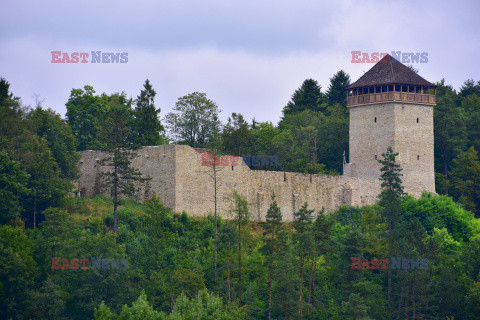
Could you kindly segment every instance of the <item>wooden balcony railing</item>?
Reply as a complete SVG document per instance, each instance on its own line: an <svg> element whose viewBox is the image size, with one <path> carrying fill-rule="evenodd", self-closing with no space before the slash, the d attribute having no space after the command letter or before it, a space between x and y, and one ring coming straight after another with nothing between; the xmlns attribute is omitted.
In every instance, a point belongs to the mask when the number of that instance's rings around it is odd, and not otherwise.
<svg viewBox="0 0 480 320"><path fill-rule="evenodd" d="M395 101L426 104L432 105L436 104L436 96L432 94L411 93L405 92L398 92L394 91L390 92L375 93L359 95L351 96L347 96L347 106L352 106L366 104L371 103L388 102Z"/></svg>

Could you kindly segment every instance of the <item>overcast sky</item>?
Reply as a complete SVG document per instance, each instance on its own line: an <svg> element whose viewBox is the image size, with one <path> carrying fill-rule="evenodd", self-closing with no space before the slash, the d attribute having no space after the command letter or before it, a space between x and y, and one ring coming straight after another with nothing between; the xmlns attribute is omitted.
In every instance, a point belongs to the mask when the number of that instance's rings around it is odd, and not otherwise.
<svg viewBox="0 0 480 320"><path fill-rule="evenodd" d="M333 74L342 69L350 75L352 82L374 65L370 63L351 63L353 51L372 53L397 51L428 54L428 63L414 63L421 76L433 83L443 78L457 90L468 77L480 81L480 1L340 1L252 1L248 0L158 1L66 1L11 1L1 0L0 5L0 75L11 83L11 91L22 99L25 105L34 105L34 93L45 99L42 106L52 108L65 117L65 105L72 89L90 85L99 93L126 92L127 96L136 98L148 77L157 93L156 106L161 108L161 117L171 111L179 97L195 91L204 92L223 110L220 118L224 121L233 112L242 113L249 121L254 117L259 121L278 122L282 110L295 90L308 78L316 79L325 91ZM96 51L128 54L128 63L91 63L91 56L88 63L52 63L51 50L70 53Z"/></svg>

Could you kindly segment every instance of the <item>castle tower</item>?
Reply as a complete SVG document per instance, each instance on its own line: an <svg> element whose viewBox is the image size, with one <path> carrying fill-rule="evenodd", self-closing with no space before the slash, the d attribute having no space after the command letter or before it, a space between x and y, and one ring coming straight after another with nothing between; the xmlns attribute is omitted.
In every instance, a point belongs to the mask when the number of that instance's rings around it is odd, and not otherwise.
<svg viewBox="0 0 480 320"><path fill-rule="evenodd" d="M406 192L418 197L423 190L435 193L434 163L433 108L436 102L436 86L421 77L413 71L389 55L387 55L354 83L347 88L347 106L350 112L349 153L349 163L344 165L344 176L379 179L381 166L377 161L390 145L398 154L397 161L403 169L402 181Z"/></svg>

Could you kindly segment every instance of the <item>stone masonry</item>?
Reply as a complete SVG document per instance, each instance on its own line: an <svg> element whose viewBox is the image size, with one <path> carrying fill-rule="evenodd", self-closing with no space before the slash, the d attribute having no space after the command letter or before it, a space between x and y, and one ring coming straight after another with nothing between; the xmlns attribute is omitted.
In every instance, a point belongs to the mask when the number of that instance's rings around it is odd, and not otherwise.
<svg viewBox="0 0 480 320"><path fill-rule="evenodd" d="M433 106L425 105L390 102L386 103L370 104L350 107L350 163L345 165L344 175L354 177L369 177L377 180L380 176L380 165L376 159L381 159L382 153L386 152L387 147L391 146L398 154L397 161L403 169L402 181L406 192L415 196L419 197L424 190L435 192L433 141Z"/></svg>
<svg viewBox="0 0 480 320"><path fill-rule="evenodd" d="M274 191L279 206L286 221L293 221L293 215L306 201L311 209L331 211L343 205L365 205L374 204L380 191L379 180L366 178L254 170L245 165L217 166L217 198L219 214L228 219L230 202L224 198L235 190L246 197L251 204L250 210L252 220L264 220ZM161 145L163 146L144 147L138 151L138 156L132 160L132 165L140 170L144 177L153 178L141 184L138 200L144 201L155 192L167 207L171 207L176 212L184 211L193 216L204 216L214 211L214 192L213 167L202 166L202 151L183 145ZM101 190L101 168L95 163L106 156L105 152L88 150L81 152L80 170L82 174L77 184L83 195L90 196L105 192Z"/></svg>
<svg viewBox="0 0 480 320"><path fill-rule="evenodd" d="M264 220L274 192L285 220L290 221L294 218L293 214L307 201L310 209L332 211L343 205L354 206L373 205L380 191L380 165L377 161L390 145L399 155L397 160L403 169L403 184L406 192L418 198L424 190L435 193L433 142L433 109L435 102L435 85L427 81L393 58L387 55L352 85L347 88L347 103L350 113L349 163L344 163L343 176L336 176L269 171L251 170L247 165L217 166L217 201L219 214L228 219L230 203L225 198L235 190L246 197L250 204L251 219ZM202 165L202 154L207 151L183 145L163 145L142 148L131 164L142 172L144 177L151 178L140 185L139 200L144 201L155 192L166 206L177 212L184 211L193 216L203 216L214 212L214 184L212 167ZM102 193L100 168L95 163L106 156L102 151L81 151L80 176L77 186L83 195L90 196Z"/></svg>

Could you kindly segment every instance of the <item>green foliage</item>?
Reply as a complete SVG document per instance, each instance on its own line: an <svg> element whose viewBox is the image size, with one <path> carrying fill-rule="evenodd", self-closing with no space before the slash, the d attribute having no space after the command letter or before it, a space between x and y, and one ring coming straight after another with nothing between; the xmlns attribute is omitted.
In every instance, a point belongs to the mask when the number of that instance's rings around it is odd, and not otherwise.
<svg viewBox="0 0 480 320"><path fill-rule="evenodd" d="M113 231L117 232L117 215L118 197L123 194L134 198L137 189L134 182L146 180L141 177L141 173L138 169L131 167L131 159L137 156L134 150L137 146L132 143L134 138L131 130L128 126L130 119L131 109L129 103L125 103L122 95L115 95L110 98L109 107L110 111L108 116L102 126L99 136L104 143L103 150L109 152L109 155L98 162L98 165L102 166L111 167L108 171L102 172L102 176L106 185L110 188L114 204L114 220Z"/></svg>
<svg viewBox="0 0 480 320"><path fill-rule="evenodd" d="M26 293L32 287L34 280L38 273L38 269L33 256L33 247L31 241L21 227L14 227L6 225L1 225L0 230L0 319L7 319L12 316L16 318L25 317L29 303Z"/></svg>
<svg viewBox="0 0 480 320"><path fill-rule="evenodd" d="M0 203L0 223L4 224L17 216L21 213L22 209L20 206L18 195L26 196L29 192L27 184L29 176L20 166L18 162L11 159L7 152L3 151L0 151L0 197L2 200Z"/></svg>
<svg viewBox="0 0 480 320"><path fill-rule="evenodd" d="M341 306L341 310L343 319L349 319L368 320L373 319L368 316L368 312L369 308L365 303L364 298L360 294L354 293L349 296L349 301L343 301Z"/></svg>
<svg viewBox="0 0 480 320"><path fill-rule="evenodd" d="M102 145L97 136L101 128L101 124L108 112L107 102L109 97L104 94L100 96L96 95L93 87L87 85L82 89L72 89L68 102L66 103L67 111L66 116L67 122L71 129L75 137L77 146L77 150L99 149Z"/></svg>
<svg viewBox="0 0 480 320"><path fill-rule="evenodd" d="M465 118L463 110L456 104L457 95L451 86L446 86L443 80L437 84L437 103L434 109L434 150L436 171L441 172L448 181L448 173L450 170L453 158L464 148L467 136L466 133ZM448 189L444 191L448 194Z"/></svg>
<svg viewBox="0 0 480 320"><path fill-rule="evenodd" d="M95 309L94 316L94 320L141 320L145 319L160 320L165 320L165 315L161 312L155 311L152 306L148 303L146 295L143 291L142 293L135 302L134 301L131 307L124 305L121 312L118 316L111 312L109 308L105 305L103 300L98 309Z"/></svg>
<svg viewBox="0 0 480 320"><path fill-rule="evenodd" d="M234 190L231 195L229 195L225 198L230 202L230 206L229 213L233 218L238 231L237 235L238 247L238 269L237 273L238 281L237 288L238 286L238 298L240 302L243 291L242 283L243 279L242 258L242 244L244 236L245 228L244 228L248 223L250 215L249 208L249 204L245 197Z"/></svg>
<svg viewBox="0 0 480 320"><path fill-rule="evenodd" d="M473 79L469 79L465 81L461 87L459 92L459 96L463 97L467 97L471 95L475 94L480 97L480 81L478 81L475 85L475 81Z"/></svg>
<svg viewBox="0 0 480 320"><path fill-rule="evenodd" d="M169 320L208 320L213 319L226 320L245 319L245 312L244 308L239 308L234 306L224 307L221 299L210 293L205 289L199 291L195 298L190 299L184 295L181 295L177 298L171 314L166 318Z"/></svg>
<svg viewBox="0 0 480 320"><path fill-rule="evenodd" d="M330 105L340 104L344 108L346 108L346 89L350 84L350 79L349 75L342 70L339 70L330 80L330 84L328 89L326 93L327 100Z"/></svg>
<svg viewBox="0 0 480 320"><path fill-rule="evenodd" d="M264 230L262 240L264 244L261 249L261 250L267 258L265 261L270 269L274 269L275 259L275 254L280 250L282 245L281 240L283 230L282 221L282 214L280 209L275 199L275 193L272 196L272 202L267 212L266 217L266 222L264 226Z"/></svg>
<svg viewBox="0 0 480 320"><path fill-rule="evenodd" d="M328 216L321 211L315 219L306 204L296 213L294 222L282 222L280 208L273 198L265 223L249 222L249 205L245 197L237 193L231 194L231 221L218 220L219 240L215 241L215 221L213 217L191 217L187 213L175 214L154 195L144 205L128 199L89 198L64 198L71 186L68 180L75 177L75 138L79 150L90 148L112 151L109 163L114 163L115 150L131 150L135 145L158 144L162 129L154 103L155 92L147 80L138 98L135 111L124 94L96 95L92 87L73 89L67 105L67 125L54 111L37 108L29 113L9 90L8 81L0 78L0 218L0 234L0 319L193 319L299 319L385 319L396 318L437 319L475 319L479 313L480 223L469 210L478 210L477 183L479 136L479 85L472 80L465 83L459 94L442 82L438 88L438 105L435 109L435 153L437 192L451 194L454 198L424 194L419 200L402 193L400 169L390 148L382 160L382 193L378 206L357 208L345 207ZM340 72L333 76L326 98L314 80L308 79L293 96L278 127L269 122L248 124L239 113L233 113L221 135L217 106L203 94L195 93L180 98L172 119L183 126L185 136L177 141L201 147L214 147L231 154L279 155L281 167L264 169L318 173L341 172L343 151L348 148L348 111L343 107L348 76ZM428 259L428 270L395 270L370 269L356 270L351 268L353 256L369 259L399 257ZM67 260L96 257L128 260L128 269L51 269L53 256ZM218 278L214 277L215 242L218 246ZM117 170L131 160L117 155ZM26 226L39 225L36 230L24 229L24 222L13 217L28 218ZM114 223L117 212L117 235L107 232ZM389 229L385 221L393 223Z"/></svg>
<svg viewBox="0 0 480 320"><path fill-rule="evenodd" d="M50 206L54 206L58 205L62 198L73 188L73 184L68 180L62 178L61 170L53 157L46 140L30 135L29 139L22 144L20 150L21 163L30 176L28 183L28 187L31 191L25 200L26 214L27 220L32 221L31 225L35 228L38 223L42 219L37 219L36 214Z"/></svg>
<svg viewBox="0 0 480 320"><path fill-rule="evenodd" d="M12 156L16 153L18 161L18 150L20 141L23 131L25 131L24 121L23 121L25 114L24 110L20 107L20 98L14 96L9 90L10 84L2 77L0 77L0 146L8 150L8 151Z"/></svg>
<svg viewBox="0 0 480 320"><path fill-rule="evenodd" d="M470 237L476 234L480 231L479 221L474 218L473 214L463 209L449 197L441 195L435 196L428 194L424 194L420 199L416 199L411 196L405 196L402 202L402 215L407 219L417 218L429 233L433 232L434 228L446 228L456 241L468 241Z"/></svg>
<svg viewBox="0 0 480 320"><path fill-rule="evenodd" d="M321 91L321 87L318 82L312 79L308 79L303 82L301 87L294 92L291 99L288 103L284 108L283 111L284 116L297 113L306 110L310 110L319 111L323 109L321 105L324 101L324 96Z"/></svg>
<svg viewBox="0 0 480 320"><path fill-rule="evenodd" d="M36 133L39 137L44 138L47 142L53 157L61 170L62 177L68 179L76 179L79 175L79 171L77 165L80 155L76 151L75 139L70 126L65 123L57 113L50 109L44 110L40 107L38 107L28 114L29 125L32 125L31 130Z"/></svg>
<svg viewBox="0 0 480 320"><path fill-rule="evenodd" d="M451 174L451 182L453 186L451 192L455 199L464 205L466 209L474 213L478 216L480 216L480 163L477 152L472 145L470 149L464 152L460 152L457 157L453 160L453 164Z"/></svg>
<svg viewBox="0 0 480 320"><path fill-rule="evenodd" d="M382 166L380 170L382 172L380 178L382 190L379 196L380 199L379 204L382 208L381 213L383 217L387 220L389 234L391 234L392 229L401 222L400 211L400 204L403 193L403 189L401 177L403 175L399 172L403 171L400 166L396 161L396 157L399 153L394 153L392 148L388 146L387 152L382 154L382 159L377 160Z"/></svg>
<svg viewBox="0 0 480 320"><path fill-rule="evenodd" d="M171 134L174 141L181 143L185 143L192 147L217 147L221 123L218 117L220 111L215 102L207 98L205 93L195 92L179 98L174 108L174 112L167 114L166 121Z"/></svg>
<svg viewBox="0 0 480 320"><path fill-rule="evenodd" d="M133 113L134 119L132 126L135 133L135 143L142 146L152 146L164 144L167 142L163 134L164 130L165 130L159 119L160 108L157 109L154 104L154 101L156 93L151 85L149 80L147 79L144 84L144 88L140 93L136 101L136 107Z"/></svg>
<svg viewBox="0 0 480 320"><path fill-rule="evenodd" d="M66 304L66 294L62 291L60 286L54 282L51 278L47 278L43 283L40 289L35 291L31 291L32 311L37 317L37 319L47 320L52 319L59 319L63 318L63 314L65 310Z"/></svg>
<svg viewBox="0 0 480 320"><path fill-rule="evenodd" d="M295 258L295 250L290 241L287 241L277 268L275 269L274 278L276 280L273 284L272 294L273 292L272 303L272 319L278 319L282 318L287 319L297 318L298 314L299 306L298 302L299 290L298 291L299 275L297 261Z"/></svg>
<svg viewBox="0 0 480 320"><path fill-rule="evenodd" d="M282 219L282 214L275 199L275 195L273 192L272 197L272 202L267 212L262 241L264 243L260 250L266 258L264 262L268 270L269 279L268 280L269 298L268 309L269 319L271 318L272 306L272 283L275 270L277 267L281 258L280 254L284 249L286 245L285 240L286 240L285 231L283 230Z"/></svg>
<svg viewBox="0 0 480 320"><path fill-rule="evenodd" d="M392 191L394 196L401 197L403 194L403 188L401 178L402 174L400 173L402 170L399 165L396 161L396 156L398 156L398 153L393 153L393 149L389 146L386 153L382 153L382 159L377 160L383 166L380 170L382 173L380 179L382 181L381 186L384 190Z"/></svg>
<svg viewBox="0 0 480 320"><path fill-rule="evenodd" d="M318 148L317 152L318 156L318 162L325 165L328 173L341 173L343 169L343 163L342 158L345 151L345 157L348 157L348 143L349 139L348 135L349 131L349 121L347 116L343 114L332 114L328 115L318 128L318 138L317 140Z"/></svg>
<svg viewBox="0 0 480 320"><path fill-rule="evenodd" d="M252 133L247 122L246 122L241 114L232 113L231 117L229 117L226 125L224 126L222 134L222 141L224 150L227 154L239 156L243 154L248 154L250 151L250 145L252 138Z"/></svg>
<svg viewBox="0 0 480 320"><path fill-rule="evenodd" d="M293 222L293 227L295 231L292 237L296 253L299 259L299 279L300 283L298 304L300 317L302 316L304 307L303 296L304 294L303 289L305 274L305 268L306 260L313 254L314 246L314 240L312 230L312 214L315 210L308 210L308 205L306 202L300 209L300 210L294 213L295 220Z"/></svg>

